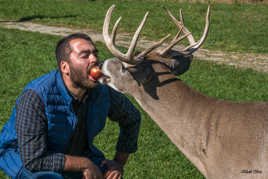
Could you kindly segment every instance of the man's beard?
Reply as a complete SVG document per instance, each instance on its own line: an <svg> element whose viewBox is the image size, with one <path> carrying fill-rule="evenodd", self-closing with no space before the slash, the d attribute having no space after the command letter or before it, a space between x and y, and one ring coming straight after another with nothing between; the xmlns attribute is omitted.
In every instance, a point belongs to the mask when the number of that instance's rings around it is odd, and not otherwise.
<svg viewBox="0 0 268 179"><path fill-rule="evenodd" d="M83 72L80 70L73 68L71 64L70 66L70 77L73 87L78 88L86 89L91 88L93 88L97 86L97 84L89 80L87 76L89 74L83 75Z"/></svg>

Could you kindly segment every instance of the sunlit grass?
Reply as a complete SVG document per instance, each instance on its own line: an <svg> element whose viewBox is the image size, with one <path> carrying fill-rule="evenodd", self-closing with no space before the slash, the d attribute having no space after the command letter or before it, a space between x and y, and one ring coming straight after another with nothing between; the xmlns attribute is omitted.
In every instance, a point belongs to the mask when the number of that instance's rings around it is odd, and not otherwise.
<svg viewBox="0 0 268 179"><path fill-rule="evenodd" d="M130 32L134 32L146 11L150 12L148 20L143 30L142 35L152 39L158 39L170 33L174 35L177 31L176 27L169 19L166 13L161 6L167 6L177 18L179 8L183 8L185 24L193 34L196 39L200 39L205 23L205 15L208 4L196 3L184 3L165 0L164 2L150 0L142 1L112 1L62 0L44 0L40 1L30 0L0 0L0 18L8 20L16 20L22 22L29 21L53 25L74 27L79 28L89 28L101 31L105 14L107 10L112 4L116 4L116 8L113 15L112 21L114 22L120 15L123 18L118 31ZM211 28L207 40L203 47L211 49L227 51L252 52L259 53L268 53L268 4L211 4Z"/></svg>
<svg viewBox="0 0 268 179"><path fill-rule="evenodd" d="M60 37L35 33L16 31L18 30L8 30L0 28L0 46L1 50L0 57L1 64L0 67L1 74L0 79L0 115L1 113L0 124L0 129L9 118L11 111L16 99L25 85L32 80L56 68L56 62L54 52L55 46ZM131 99L142 113L142 120L139 141L139 149L136 153L132 155L125 169L125 178L133 179L148 178L182 178L203 179L202 175L196 169L172 143L156 124L150 118L135 102L131 97ZM197 90L207 95L214 97L237 101L268 101L267 89L268 78L267 74L256 72L252 70L242 70L222 65L201 61L194 61L189 71L180 77L184 81ZM118 134L118 125L109 121L103 132L95 140L96 145L103 150L108 158L112 157L115 151L115 146ZM112 56L107 50L104 45L100 43L95 43L100 52L100 59L104 59ZM0 178L5 178L4 174L0 172Z"/></svg>

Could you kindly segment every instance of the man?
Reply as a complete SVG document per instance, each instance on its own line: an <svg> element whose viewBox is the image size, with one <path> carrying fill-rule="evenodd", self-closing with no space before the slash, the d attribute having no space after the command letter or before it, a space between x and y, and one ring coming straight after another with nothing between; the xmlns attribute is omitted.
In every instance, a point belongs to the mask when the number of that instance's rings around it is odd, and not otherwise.
<svg viewBox="0 0 268 179"><path fill-rule="evenodd" d="M0 136L0 167L9 177L18 179L25 178L29 179L34 178L82 178L90 179L101 178L114 179L121 178L123 174L123 166L127 161L129 154L137 151L137 142L140 123L140 113L125 96L117 92L106 86L100 85L89 74L91 68L98 64L98 52L90 38L84 34L76 33L68 36L59 41L56 48L56 56L59 69L51 72L29 83L18 98L9 121L5 125L2 130ZM104 154L93 145L94 138L104 127L107 115L112 120L118 122L120 127L120 133L116 149L117 149L114 159L110 160L105 159Z"/></svg>

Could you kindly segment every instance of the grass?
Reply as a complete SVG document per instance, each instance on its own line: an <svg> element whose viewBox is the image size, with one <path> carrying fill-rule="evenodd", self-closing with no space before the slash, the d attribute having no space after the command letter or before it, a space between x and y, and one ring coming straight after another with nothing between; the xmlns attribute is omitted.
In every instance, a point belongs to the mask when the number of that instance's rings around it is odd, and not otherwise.
<svg viewBox="0 0 268 179"><path fill-rule="evenodd" d="M56 61L54 55L55 44L61 37L29 32L25 32L14 30L8 30L0 28L0 46L1 50L0 57L0 72L1 70L0 82L1 86L0 91L0 129L8 119L16 99L25 85L30 81L56 68ZM142 120L139 141L139 149L135 154L131 155L130 159L125 169L125 178L134 179L146 178L159 179L173 178L202 179L204 178L197 170L171 142L161 130L150 118L136 103L132 98L130 98L140 110L142 113ZM194 61L189 71L180 77L191 86L201 92L210 96L229 100L240 101L268 101L267 87L268 79L267 74L259 73L249 69L247 70L235 69L235 68L202 61ZM117 124L108 120L106 127L96 139L95 144L104 151L105 155L109 158L113 157L116 142L119 130ZM96 44L100 52L100 59L105 59L112 56L100 42ZM7 178L1 171L0 178Z"/></svg>
<svg viewBox="0 0 268 179"><path fill-rule="evenodd" d="M207 4L193 3L168 2L168 0L164 2L154 1L112 1L62 0L44 0L40 1L30 0L0 0L0 19L21 21L20 22L28 21L54 25L82 28L89 28L101 31L105 14L107 10L112 4L116 4L117 7L113 15L113 23L119 16L123 17L120 27L120 31L130 32L134 32L146 11L150 11L148 21L143 30L142 35L154 40L164 36L168 33L175 34L177 31L175 26L168 18L161 6L166 6L177 16L179 7L184 10L185 24L192 32L195 38L199 39L202 33L205 22L205 16ZM226 4L212 4L211 13L211 28L207 40L203 47L216 50L241 52L268 53L268 4L234 4L230 5Z"/></svg>
<svg viewBox="0 0 268 179"><path fill-rule="evenodd" d="M156 2L144 1L125 2L119 1L93 1L89 2L85 0L44 0L40 1L28 0L0 0L0 19L21 21L29 21L53 25L95 29L100 31L106 11L111 4L116 4L115 17L123 16L120 26L120 31L133 32L136 28L146 11L150 10L150 16L142 34L150 39L157 39L168 33L176 34L176 30L160 7L165 4L174 14L181 6L184 11L185 23L197 38L201 36L207 4L193 3ZM54 55L55 46L60 37L0 28L0 46L1 50L0 57L0 69L1 73L0 80L0 129L8 119L16 99L25 85L30 81L56 68L56 61ZM213 4L211 29L204 47L217 50L263 53L268 53L268 5L260 5L239 4L233 5ZM130 98L142 113L142 122L139 140L139 150L132 155L125 169L125 178L164 178L178 178L201 179L205 178L197 170L171 142L161 130L137 104L130 96ZM249 69L244 70L202 61L194 61L190 70L180 77L195 89L207 95L218 98L237 101L268 101L267 87L268 75L263 73L259 73ZM113 156L119 128L115 123L108 121L104 131L95 140L96 145L103 150L109 159ZM100 58L104 59L112 56L101 43L97 43L100 53ZM8 178L3 174L0 170L0 178Z"/></svg>

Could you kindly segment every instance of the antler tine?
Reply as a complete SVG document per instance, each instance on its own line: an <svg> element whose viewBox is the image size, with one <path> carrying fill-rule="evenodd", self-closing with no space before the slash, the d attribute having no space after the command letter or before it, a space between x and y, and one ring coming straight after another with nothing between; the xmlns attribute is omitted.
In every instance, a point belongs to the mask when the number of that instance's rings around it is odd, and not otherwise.
<svg viewBox="0 0 268 179"><path fill-rule="evenodd" d="M167 35L156 43L154 44L150 47L146 49L137 55L136 57L139 58L146 55L163 44L165 40L167 40L170 36L170 34Z"/></svg>
<svg viewBox="0 0 268 179"><path fill-rule="evenodd" d="M113 44L113 40L115 36L113 34L113 38L111 39L109 35L109 26L112 12L115 7L115 5L112 5L108 10L106 14L106 15L103 27L103 35L105 42L105 43L107 47L114 56L118 57L121 56L119 57L124 57L124 53L123 55L120 51L117 50ZM116 28L114 28L113 32L117 31L116 30ZM118 25L118 22L117 25L115 27L119 26Z"/></svg>
<svg viewBox="0 0 268 179"><path fill-rule="evenodd" d="M179 12L180 14L180 18L182 29L185 34L190 33L190 32L184 25L184 20L182 10L181 8ZM191 35L190 35L186 38L188 38L188 40L190 43L191 44L195 43L194 37Z"/></svg>
<svg viewBox="0 0 268 179"><path fill-rule="evenodd" d="M138 62L137 58L133 57L133 52L136 46L140 31L141 31L146 21L148 15L148 11L145 15L141 23L135 33L133 37L129 48L126 54L121 53L115 46L114 44L117 28L121 19L121 17L117 20L113 28L112 32L112 36L110 39L109 32L109 27L111 16L112 13L115 7L115 5L112 5L108 10L104 21L103 30L103 35L105 43L107 47L114 56L127 63L131 64L135 64Z"/></svg>
<svg viewBox="0 0 268 179"><path fill-rule="evenodd" d="M207 36L209 30L210 22L210 6L208 6L206 17L206 23L204 31L202 36L199 41L191 44L182 51L186 54L191 54L201 47L201 46L205 40Z"/></svg>
<svg viewBox="0 0 268 179"><path fill-rule="evenodd" d="M112 43L115 44L115 39L118 25L119 25L121 18L122 17L119 17L116 22L113 28L112 33Z"/></svg>
<svg viewBox="0 0 268 179"><path fill-rule="evenodd" d="M167 12L172 21L173 21L178 28L182 30L184 34L187 34L191 32L184 26L184 22L183 17L182 10L181 8L179 12L180 14L180 21L177 20L169 10L168 8L164 7L164 8ZM195 43L194 37L191 35L187 36L187 37L190 43Z"/></svg>
<svg viewBox="0 0 268 179"><path fill-rule="evenodd" d="M179 12L180 16L180 21L177 20L172 14L169 10L168 8L164 7L164 8L173 22L174 22L179 29L179 31L172 41L171 40L171 44L169 45L164 49L159 52L159 54L163 56L172 48L179 42L185 38L186 36L189 42L191 44L180 52L187 55L193 54L192 53L195 51L202 45L207 36L207 35L209 28L209 21L210 7L209 5L207 12L206 20L206 24L204 32L201 38L198 42L195 42L194 38L191 33L184 25L184 22L182 10L181 8ZM181 31L185 34L185 35L179 38Z"/></svg>
<svg viewBox="0 0 268 179"><path fill-rule="evenodd" d="M170 43L172 44L170 44L165 48L159 52L158 51L159 55L164 56L165 56L167 52L171 49L178 43L190 35L191 33L190 32L186 34L180 37L181 38L173 39L175 40Z"/></svg>
<svg viewBox="0 0 268 179"><path fill-rule="evenodd" d="M184 20L183 15L181 7L179 11L180 18L180 22L183 27L184 25Z"/></svg>
<svg viewBox="0 0 268 179"><path fill-rule="evenodd" d="M182 12L181 8L180 10L180 20L181 22L178 21L169 10L168 8L164 7L163 7L166 11L173 22L175 23L179 30L177 34L175 36L171 42L172 43L165 48L158 52L161 56L167 55L165 54L178 43L186 37L187 37L189 41L194 41L194 40L191 34L185 26L184 28L184 24ZM185 35L181 37L180 36L181 32L184 32Z"/></svg>
<svg viewBox="0 0 268 179"><path fill-rule="evenodd" d="M175 25L177 22L178 24L178 26L179 30L177 34L175 36L171 42L174 42L180 35L182 31L183 27L183 21L179 22L177 20L168 9L169 8L163 7L167 12L170 17L176 21Z"/></svg>
<svg viewBox="0 0 268 179"><path fill-rule="evenodd" d="M140 25L136 31L134 36L133 37L133 38L130 45L129 49L127 53L129 56L129 58L131 58L133 54L133 52L136 46L140 31L141 31L146 21L147 17L149 13L150 12L146 12L146 13ZM137 61L137 58L133 58L136 59Z"/></svg>
<svg viewBox="0 0 268 179"><path fill-rule="evenodd" d="M181 27L171 42L172 44L175 40L176 42L176 40L180 35L182 31L183 27Z"/></svg>

